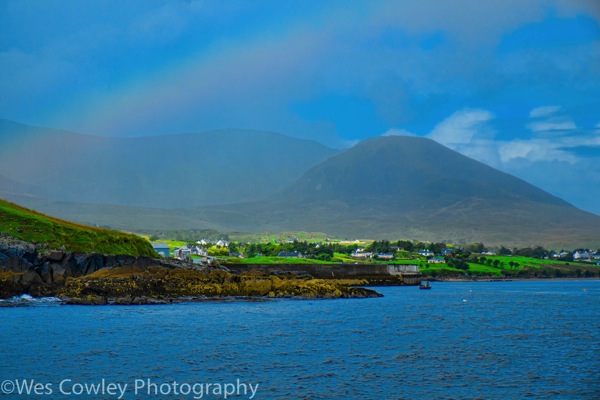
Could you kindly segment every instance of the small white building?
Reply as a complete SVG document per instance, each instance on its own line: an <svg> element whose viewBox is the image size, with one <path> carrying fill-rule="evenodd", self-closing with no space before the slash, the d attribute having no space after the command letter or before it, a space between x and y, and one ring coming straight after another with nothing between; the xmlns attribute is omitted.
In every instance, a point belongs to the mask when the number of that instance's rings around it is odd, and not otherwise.
<svg viewBox="0 0 600 400"><path fill-rule="evenodd" d="M427 263L432 264L440 264L445 263L445 259L441 257L432 257L427 260Z"/></svg>
<svg viewBox="0 0 600 400"><path fill-rule="evenodd" d="M184 247L176 249L175 248L173 258L185 261L191 262L191 252L187 247Z"/></svg>
<svg viewBox="0 0 600 400"><path fill-rule="evenodd" d="M370 258L374 255L373 254L372 252L367 252L362 249L357 249L351 253L351 257L359 259L365 259Z"/></svg>
<svg viewBox="0 0 600 400"><path fill-rule="evenodd" d="M590 261L591 257L590 253L589 252L584 250L585 251L575 251L573 254L573 259L579 261Z"/></svg>

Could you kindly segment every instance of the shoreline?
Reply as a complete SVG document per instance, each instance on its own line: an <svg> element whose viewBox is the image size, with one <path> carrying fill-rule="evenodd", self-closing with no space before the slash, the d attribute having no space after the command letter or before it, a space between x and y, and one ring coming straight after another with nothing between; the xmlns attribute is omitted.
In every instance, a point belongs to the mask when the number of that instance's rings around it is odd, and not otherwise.
<svg viewBox="0 0 600 400"><path fill-rule="evenodd" d="M581 281L600 280L600 277L560 277L556 278L522 277L516 277L514 278L491 278L473 279L451 278L444 279L436 278L423 278L423 281L438 282L499 282L522 281Z"/></svg>

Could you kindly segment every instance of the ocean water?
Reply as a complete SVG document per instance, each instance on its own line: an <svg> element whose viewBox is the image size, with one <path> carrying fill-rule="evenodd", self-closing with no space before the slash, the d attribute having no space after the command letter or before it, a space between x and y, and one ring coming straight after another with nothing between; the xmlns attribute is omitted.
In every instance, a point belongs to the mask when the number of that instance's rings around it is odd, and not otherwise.
<svg viewBox="0 0 600 400"><path fill-rule="evenodd" d="M434 283L430 292L411 287L375 288L386 296L374 299L324 300L213 301L153 306L64 306L51 300L36 302L26 298L20 301L30 306L0 308L0 398L195 399L231 398L293 399L600 399L600 281L526 281L475 283Z"/></svg>

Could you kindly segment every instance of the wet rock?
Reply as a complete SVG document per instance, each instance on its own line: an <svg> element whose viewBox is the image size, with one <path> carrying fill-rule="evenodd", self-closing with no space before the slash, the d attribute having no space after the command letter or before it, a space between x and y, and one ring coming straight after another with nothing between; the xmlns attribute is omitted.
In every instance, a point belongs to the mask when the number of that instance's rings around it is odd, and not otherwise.
<svg viewBox="0 0 600 400"><path fill-rule="evenodd" d="M105 305L109 303L106 297L95 295L91 295L84 297L68 298L64 298L65 304L74 305Z"/></svg>

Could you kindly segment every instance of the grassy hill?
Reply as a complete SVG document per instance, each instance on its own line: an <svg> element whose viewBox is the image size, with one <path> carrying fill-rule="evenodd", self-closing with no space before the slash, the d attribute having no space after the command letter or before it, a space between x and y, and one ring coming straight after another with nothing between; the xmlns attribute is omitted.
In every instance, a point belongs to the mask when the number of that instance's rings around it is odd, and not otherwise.
<svg viewBox="0 0 600 400"><path fill-rule="evenodd" d="M54 218L0 199L0 232L7 233L14 237L24 241L46 244L51 248L61 248L63 245L66 251L87 253L114 254L123 254L137 256L156 256L149 242L142 238L132 234L81 225Z"/></svg>

